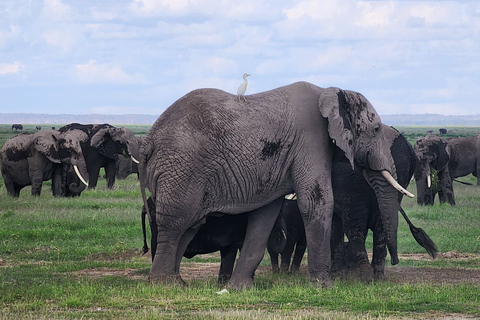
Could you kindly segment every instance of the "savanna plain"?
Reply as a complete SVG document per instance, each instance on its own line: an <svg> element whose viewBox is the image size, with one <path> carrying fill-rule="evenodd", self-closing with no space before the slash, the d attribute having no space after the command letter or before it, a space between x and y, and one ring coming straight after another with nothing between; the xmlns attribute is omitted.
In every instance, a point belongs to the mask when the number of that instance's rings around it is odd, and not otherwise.
<svg viewBox="0 0 480 320"><path fill-rule="evenodd" d="M17 199L9 197L0 176L0 319L265 319L480 319L480 188L454 183L457 204L454 208L449 205L418 206L415 199L404 198L402 205L415 226L424 229L436 244L440 253L434 261L415 241L405 221L400 217L398 240L400 263L391 267L387 256L386 281L366 284L350 280L335 279L333 289L318 289L309 284L306 260L298 274L272 274L267 253L256 273L253 289L217 294L223 288L216 286L220 257L218 253L182 260L181 273L188 286L150 284L147 279L151 264L150 255L142 255L142 236L140 215L142 204L138 180L133 174L125 180L117 181L114 190L107 190L105 179L99 179L97 190L86 190L77 198L52 198L49 182L44 182L41 197L31 197L29 187L24 188ZM439 132L436 127L397 127L412 144L428 131ZM471 135L480 132L478 127L448 127L447 137ZM0 126L0 146L15 134L7 124ZM142 136L148 132L149 126L129 126L135 133ZM468 176L458 179L476 185L476 177ZM408 190L416 194L415 183L411 181ZM35 125L25 125L25 130L34 131ZM367 245L371 249L371 235Z"/></svg>

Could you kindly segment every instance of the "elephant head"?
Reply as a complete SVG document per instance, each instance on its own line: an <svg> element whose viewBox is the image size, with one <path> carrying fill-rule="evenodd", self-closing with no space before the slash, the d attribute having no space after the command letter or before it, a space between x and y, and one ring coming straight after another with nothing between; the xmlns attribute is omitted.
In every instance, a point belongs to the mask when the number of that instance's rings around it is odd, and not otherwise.
<svg viewBox="0 0 480 320"><path fill-rule="evenodd" d="M386 242L391 258L391 263L396 265L399 261L398 258L397 243L398 213L403 194L398 192L380 173L367 169L363 171L367 180L375 192L376 197L384 231L386 236ZM397 172L397 182L406 189L415 170L415 155L412 147L408 141L396 130L383 124L383 129L386 140L390 143L389 151L391 152Z"/></svg>
<svg viewBox="0 0 480 320"><path fill-rule="evenodd" d="M324 117L328 118L328 127L329 135L337 146L343 151L354 169L355 162L361 166L380 173L394 188L406 195L413 198L413 195L396 182L396 170L394 165L394 161L390 152L390 138L385 137L384 128L380 121L380 118L371 104L362 94L356 92L334 88L328 88L321 94L319 102L320 111Z"/></svg>
<svg viewBox="0 0 480 320"><path fill-rule="evenodd" d="M435 169L438 172L444 171L448 166L452 156L454 155L450 145L443 139L438 136L433 135L429 135L419 139L415 143L414 148L416 159L416 167L414 175L416 181L417 191L417 202L421 205L432 205L434 202L434 197L438 190L433 190L432 181L431 168Z"/></svg>
<svg viewBox="0 0 480 320"><path fill-rule="evenodd" d="M119 128L108 126L102 128L95 133L91 139L91 146L95 148L104 156L110 159L117 159L117 154L122 154L123 156L131 158L131 160L138 164L139 152L139 142L130 129L123 127Z"/></svg>

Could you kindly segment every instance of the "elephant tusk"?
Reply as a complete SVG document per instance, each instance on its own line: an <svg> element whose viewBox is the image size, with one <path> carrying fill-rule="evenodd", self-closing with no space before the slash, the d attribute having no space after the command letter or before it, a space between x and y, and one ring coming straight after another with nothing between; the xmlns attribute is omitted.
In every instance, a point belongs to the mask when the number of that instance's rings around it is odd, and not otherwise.
<svg viewBox="0 0 480 320"><path fill-rule="evenodd" d="M427 187L430 188L431 188L431 177L429 174L427 177Z"/></svg>
<svg viewBox="0 0 480 320"><path fill-rule="evenodd" d="M396 189L400 192L407 196L411 198L414 198L414 195L405 189L400 185L398 183L391 175L391 174L384 170L382 170L381 173L384 178Z"/></svg>
<svg viewBox="0 0 480 320"><path fill-rule="evenodd" d="M88 182L85 181L85 180L80 173L77 166L75 165L73 165L74 170L78 177L82 182L83 183L87 186L88 186Z"/></svg>
<svg viewBox="0 0 480 320"><path fill-rule="evenodd" d="M139 164L139 161L132 156L131 155L131 160L137 164Z"/></svg>

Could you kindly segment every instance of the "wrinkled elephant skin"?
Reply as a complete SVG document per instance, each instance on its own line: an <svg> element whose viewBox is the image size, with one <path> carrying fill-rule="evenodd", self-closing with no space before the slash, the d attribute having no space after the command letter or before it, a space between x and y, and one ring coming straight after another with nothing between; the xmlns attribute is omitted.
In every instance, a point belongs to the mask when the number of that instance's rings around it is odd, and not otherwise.
<svg viewBox="0 0 480 320"><path fill-rule="evenodd" d="M312 282L319 287L330 287L330 236L333 211L333 194L331 188L331 170L333 150L335 145L343 150L351 165L356 164L378 171L384 170L396 178L395 166L384 137L380 118L368 100L359 93L333 88L324 89L304 81L246 97L246 101L238 101L234 95L215 89L194 90L178 100L157 119L142 143L139 166L141 185L149 188L156 205L156 217L158 228L158 245L149 277L151 281L180 281L179 267L185 248L209 213L216 212L235 214L251 211L243 247L229 283L230 288L248 288L252 283L255 270L263 256L276 217L272 213L286 194L296 193L307 236L309 274Z"/></svg>

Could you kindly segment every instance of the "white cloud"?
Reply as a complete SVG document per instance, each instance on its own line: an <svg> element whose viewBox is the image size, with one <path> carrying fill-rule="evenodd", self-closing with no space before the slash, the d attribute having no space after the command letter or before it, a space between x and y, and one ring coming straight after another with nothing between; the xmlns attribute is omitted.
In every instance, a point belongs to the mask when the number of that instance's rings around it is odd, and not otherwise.
<svg viewBox="0 0 480 320"><path fill-rule="evenodd" d="M104 64L97 63L95 60L91 60L85 64L79 64L75 66L74 73L74 78L79 82L83 84L113 84L117 85L120 84L139 85L146 84L144 77L139 73L129 74L118 65Z"/></svg>
<svg viewBox="0 0 480 320"><path fill-rule="evenodd" d="M71 17L72 11L71 7L62 3L62 0L43 0L43 7L41 12L42 18L51 22L56 21L68 21Z"/></svg>
<svg viewBox="0 0 480 320"><path fill-rule="evenodd" d="M2 63L0 63L0 75L18 74L24 67L24 65L17 61L14 62L10 64Z"/></svg>
<svg viewBox="0 0 480 320"><path fill-rule="evenodd" d="M55 47L61 50L61 52L66 53L70 51L74 47L78 40L82 36L77 32L69 27L65 29L51 29L44 32L40 37L49 45Z"/></svg>

